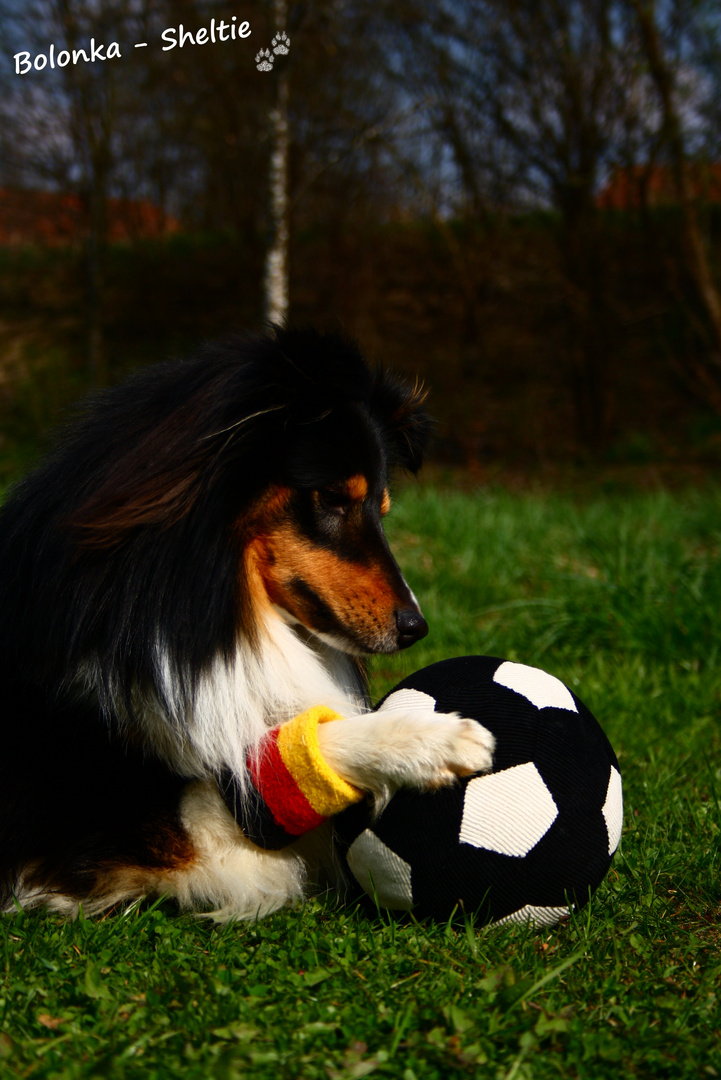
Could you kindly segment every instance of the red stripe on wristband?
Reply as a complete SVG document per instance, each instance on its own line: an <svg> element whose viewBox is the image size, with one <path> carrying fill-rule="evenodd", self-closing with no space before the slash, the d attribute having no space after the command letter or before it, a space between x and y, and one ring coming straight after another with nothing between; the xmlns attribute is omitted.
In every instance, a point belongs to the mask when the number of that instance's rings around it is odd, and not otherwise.
<svg viewBox="0 0 721 1080"><path fill-rule="evenodd" d="M264 739L258 757L248 759L248 766L253 784L265 802L275 822L288 832L291 836L299 836L321 824L326 819L314 809L300 789L284 761L277 744L278 732L277 728L270 731Z"/></svg>

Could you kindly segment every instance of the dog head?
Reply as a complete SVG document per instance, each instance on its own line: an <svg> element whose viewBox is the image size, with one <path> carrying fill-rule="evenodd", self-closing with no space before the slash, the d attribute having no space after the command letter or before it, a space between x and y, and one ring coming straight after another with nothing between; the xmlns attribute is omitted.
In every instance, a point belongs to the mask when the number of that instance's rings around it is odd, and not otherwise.
<svg viewBox="0 0 721 1080"><path fill-rule="evenodd" d="M194 361L151 369L110 393L72 444L76 459L95 457L76 510L66 519L78 548L128 568L122 585L125 611L135 610L132 643L156 636L196 667L220 647L229 652L239 632L251 638L262 614L271 612L350 654L391 652L411 645L427 633L427 625L385 539L382 521L390 506L389 475L396 466L414 472L420 467L431 423L422 408L423 392L369 366L354 343L338 335L276 328L266 336L230 340L207 348Z"/></svg>
<svg viewBox="0 0 721 1080"><path fill-rule="evenodd" d="M427 624L390 550L383 531L383 519L390 509L389 472L396 465L416 471L421 463L429 422L422 410L423 395L417 386L409 388L384 372L370 369L354 345L339 338L279 331L276 340L285 363L293 369L294 397L285 408L274 477L249 511L240 518L247 579L256 607L269 603L288 621L299 624L330 645L350 653L387 653L410 646L427 633Z"/></svg>

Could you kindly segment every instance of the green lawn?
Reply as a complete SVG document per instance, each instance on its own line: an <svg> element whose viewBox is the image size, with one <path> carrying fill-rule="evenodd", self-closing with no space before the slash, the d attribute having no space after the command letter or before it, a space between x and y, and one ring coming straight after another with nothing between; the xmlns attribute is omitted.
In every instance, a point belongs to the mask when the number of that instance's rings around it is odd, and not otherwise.
<svg viewBox="0 0 721 1080"><path fill-rule="evenodd" d="M0 1077L272 1078L435 1077L546 1078L721 1077L721 944L719 663L721 592L721 491L710 488L679 493L591 494L582 501L559 495L464 494L412 485L399 492L388 526L395 548L431 624L431 636L411 651L378 665L374 685L378 695L407 672L443 657L478 651L540 665L568 682L600 719L618 754L623 773L626 814L623 841L608 878L585 911L556 929L446 927L368 917L324 898L256 924L214 928L158 903L96 921L19 913L2 920L6 975L0 998Z"/></svg>

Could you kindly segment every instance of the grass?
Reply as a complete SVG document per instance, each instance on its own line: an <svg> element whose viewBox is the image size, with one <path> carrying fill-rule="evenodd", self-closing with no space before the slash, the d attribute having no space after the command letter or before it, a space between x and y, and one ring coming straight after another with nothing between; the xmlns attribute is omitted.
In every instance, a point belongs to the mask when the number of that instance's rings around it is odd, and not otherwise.
<svg viewBox="0 0 721 1080"><path fill-rule="evenodd" d="M424 925L383 916L373 919L328 897L256 924L217 928L175 913L170 903L149 903L96 921L20 912L1 921L5 974L0 996L0 1077L105 1078L352 1078L370 1075L415 1080L456 1076L500 1078L721 1077L721 788L719 706L721 491L711 488L673 493L589 494L583 501L556 494L459 493L411 486L400 492L388 526L396 551L431 623L432 635L411 652L381 662L373 680L378 695L405 673L445 656L481 652L538 664L568 682L599 717L620 758L627 816L621 849L590 907L554 930Z"/></svg>

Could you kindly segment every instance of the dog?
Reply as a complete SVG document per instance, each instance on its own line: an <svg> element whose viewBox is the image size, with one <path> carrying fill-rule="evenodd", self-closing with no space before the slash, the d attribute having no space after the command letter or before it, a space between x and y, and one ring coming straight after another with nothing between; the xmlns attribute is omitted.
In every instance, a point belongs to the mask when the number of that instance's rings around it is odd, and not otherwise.
<svg viewBox="0 0 721 1080"><path fill-rule="evenodd" d="M332 864L332 830L321 827L280 850L263 850L244 834L222 793L219 777L231 774L242 799L247 786L248 760L271 728L320 703L340 716L318 728L319 749L330 768L380 806L399 787L431 788L491 766L493 737L475 722L414 707L387 715L369 710L365 657L406 648L427 634L427 624L386 542L381 521L390 508L389 475L394 469L419 470L430 429L420 390L367 363L355 342L337 334L275 326L265 334L237 336L204 348L193 359L152 366L86 402L45 460L13 489L0 513L0 908L46 906L60 911L96 913L150 895L168 895L183 908L225 920L259 917L308 894L322 866Z"/></svg>

